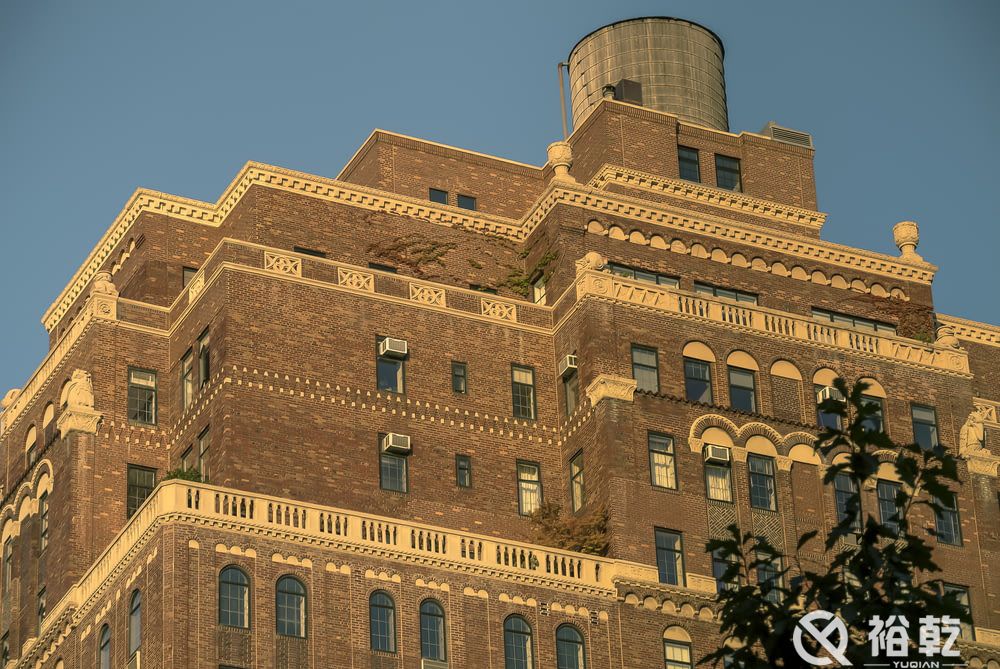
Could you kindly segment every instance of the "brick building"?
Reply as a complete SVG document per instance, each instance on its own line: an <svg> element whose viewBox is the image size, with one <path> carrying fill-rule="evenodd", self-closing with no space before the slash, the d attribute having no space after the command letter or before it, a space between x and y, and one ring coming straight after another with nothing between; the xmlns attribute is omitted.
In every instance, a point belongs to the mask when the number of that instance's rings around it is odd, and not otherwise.
<svg viewBox="0 0 1000 669"><path fill-rule="evenodd" d="M538 167L382 131L373 133L335 179L249 162L214 204L138 189L43 318L51 348L33 376L3 399L2 624L4 667L137 667L621 668L686 667L717 646L716 568L703 544L733 521L791 551L799 534L837 522L836 491L821 482L827 462L812 446L820 424L815 398L836 377L869 380L888 435L898 442L938 439L961 454L961 485L934 552L948 579L966 594L975 624L961 644L969 665L996 667L1000 652L1000 328L936 313L931 288L936 268L917 254L917 226L907 221L894 226L898 257L822 241L809 135L777 127L735 134L667 99L643 106L628 81L574 106L575 129ZM581 516L607 510L609 549L603 557L542 546L528 514L545 500ZM678 28L706 31L685 21L625 21L628 29ZM885 495L881 484L863 492L864 507L876 514ZM199 470L204 482L163 478L178 469ZM894 474L887 458L883 483L891 491Z"/></svg>

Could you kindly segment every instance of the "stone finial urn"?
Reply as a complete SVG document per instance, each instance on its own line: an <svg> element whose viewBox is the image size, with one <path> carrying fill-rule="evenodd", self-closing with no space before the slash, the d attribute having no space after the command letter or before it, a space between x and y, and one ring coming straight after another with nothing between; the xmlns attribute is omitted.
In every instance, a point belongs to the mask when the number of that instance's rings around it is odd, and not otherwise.
<svg viewBox="0 0 1000 669"><path fill-rule="evenodd" d="M919 242L919 229L917 223L913 221L901 221L893 227L894 242L901 252L901 256L905 259L920 260L922 259L915 250Z"/></svg>
<svg viewBox="0 0 1000 669"><path fill-rule="evenodd" d="M547 149L548 161L553 167L554 171L553 180L574 183L577 181L569 174L569 169L572 164L572 149L570 144L565 141L557 141L549 145Z"/></svg>

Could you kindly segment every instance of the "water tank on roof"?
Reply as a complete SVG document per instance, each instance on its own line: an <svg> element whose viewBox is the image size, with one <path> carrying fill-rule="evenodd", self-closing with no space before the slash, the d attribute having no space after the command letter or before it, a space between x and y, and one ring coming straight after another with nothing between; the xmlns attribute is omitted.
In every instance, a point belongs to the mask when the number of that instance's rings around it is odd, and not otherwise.
<svg viewBox="0 0 1000 669"><path fill-rule="evenodd" d="M616 86L624 80L638 83L641 88L641 106L673 114L686 121L728 132L728 117L723 64L724 50L721 40L710 30L690 21L667 17L645 17L619 21L593 31L574 45L568 60L573 123L575 128L600 103L606 86ZM615 97L636 103L629 99L616 91Z"/></svg>

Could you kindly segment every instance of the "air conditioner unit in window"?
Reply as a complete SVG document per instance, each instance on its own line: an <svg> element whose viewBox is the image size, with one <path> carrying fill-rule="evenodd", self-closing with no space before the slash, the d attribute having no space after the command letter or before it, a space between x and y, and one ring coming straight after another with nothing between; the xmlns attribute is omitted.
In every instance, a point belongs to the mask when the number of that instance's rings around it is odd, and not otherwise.
<svg viewBox="0 0 1000 669"><path fill-rule="evenodd" d="M385 337L379 344L379 356L398 358L405 358L408 354L408 350L407 341L389 337Z"/></svg>
<svg viewBox="0 0 1000 669"><path fill-rule="evenodd" d="M141 651L137 650L128 662L127 669L141 669Z"/></svg>
<svg viewBox="0 0 1000 669"><path fill-rule="evenodd" d="M723 463L728 464L731 460L731 456L730 449L722 446L706 445L704 452L704 461L709 462Z"/></svg>
<svg viewBox="0 0 1000 669"><path fill-rule="evenodd" d="M817 402L818 404L828 399L832 399L843 403L845 399L841 392L832 386L825 386L817 391Z"/></svg>
<svg viewBox="0 0 1000 669"><path fill-rule="evenodd" d="M577 362L577 356L571 354L566 356L559 362L558 371L560 377L564 377L577 370L578 367Z"/></svg>
<svg viewBox="0 0 1000 669"><path fill-rule="evenodd" d="M382 436L381 447L383 452L401 455L409 454L411 451L411 441L409 436L395 433L389 433Z"/></svg>
<svg viewBox="0 0 1000 669"><path fill-rule="evenodd" d="M447 662L438 660L422 659L421 662L421 669L448 669L449 666Z"/></svg>

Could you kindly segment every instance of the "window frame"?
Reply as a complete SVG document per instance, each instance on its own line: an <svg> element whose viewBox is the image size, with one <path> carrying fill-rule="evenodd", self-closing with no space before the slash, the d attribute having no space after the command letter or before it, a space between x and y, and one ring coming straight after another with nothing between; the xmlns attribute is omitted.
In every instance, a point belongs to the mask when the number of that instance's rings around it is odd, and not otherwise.
<svg viewBox="0 0 1000 669"><path fill-rule="evenodd" d="M293 245L292 248L292 252L302 255L319 258L327 259L327 253L319 250L301 246Z"/></svg>
<svg viewBox="0 0 1000 669"><path fill-rule="evenodd" d="M504 637L503 641L504 651L504 669L535 669L533 628L529 621L520 614L510 614L504 620L503 629ZM519 641L518 646L523 648L528 655L522 660L511 656L509 650L515 645L510 641ZM514 629L513 622L523 625L526 629Z"/></svg>
<svg viewBox="0 0 1000 669"><path fill-rule="evenodd" d="M48 490L39 495L38 502L39 534L39 552L44 551L48 544L49 534L49 530L48 513L49 515Z"/></svg>
<svg viewBox="0 0 1000 669"><path fill-rule="evenodd" d="M570 475L570 492L571 510L575 513L581 510L586 504L586 485L584 470L584 454L583 449L580 449L569 459L568 464Z"/></svg>
<svg viewBox="0 0 1000 669"><path fill-rule="evenodd" d="M421 659L425 659L442 662L446 662L448 654L447 649L447 636L446 613L442 604L436 598L425 598L418 606L421 654ZM440 626L436 633L438 637L437 642L429 645L436 645L440 647L440 652L435 656L430 656L426 649L429 644L425 644L425 631L429 631L424 624L425 619L433 619ZM437 608L437 612L428 612L424 610L426 605L432 605Z"/></svg>
<svg viewBox="0 0 1000 669"><path fill-rule="evenodd" d="M295 575L286 573L280 576L275 583L275 630L277 635L292 638L308 638L308 591L302 580ZM297 600L301 602L298 619L294 624L301 629L299 634L282 631L282 607L289 608L287 604L282 604L278 599L283 595L294 598L293 603ZM282 591L282 583L294 582L302 592Z"/></svg>
<svg viewBox="0 0 1000 669"><path fill-rule="evenodd" d="M476 197L460 193L456 193L456 207L471 211L478 211L478 202Z"/></svg>
<svg viewBox="0 0 1000 669"><path fill-rule="evenodd" d="M764 599L776 604L779 603L781 595L779 589L784 588L784 578L782 573L784 569L783 559L780 555L768 560L766 556L758 552L755 556L759 563L755 570L758 586L762 588L765 583L773 583L772 589L768 593L764 595Z"/></svg>
<svg viewBox="0 0 1000 669"><path fill-rule="evenodd" d="M776 462L774 457L755 453L748 453L747 460L748 489L751 508L767 511L777 512L778 508L776 472ZM768 506L762 506L755 502L755 491L760 492L762 487L768 498ZM761 463L771 470L768 472L754 471L752 463Z"/></svg>
<svg viewBox="0 0 1000 669"><path fill-rule="evenodd" d="M896 499L901 489L901 483L884 479L876 479L876 498L879 511L879 522L895 535L899 534L899 514L901 510L897 504ZM887 519L885 511L887 506L890 502L893 507L895 520ZM893 495L891 499L883 495L883 489L892 489Z"/></svg>
<svg viewBox="0 0 1000 669"><path fill-rule="evenodd" d="M938 543L958 547L963 546L963 539L962 535L960 513L958 503L958 495L953 491L948 491L951 498L951 504L949 505L939 497L935 497L935 501L944 508L940 511L934 510L936 539ZM953 535L949 535L950 540L946 540L942 538L942 528L945 518L949 519L949 524L953 527L949 528L949 532L953 530Z"/></svg>
<svg viewBox="0 0 1000 669"><path fill-rule="evenodd" d="M429 187L428 194L428 200L438 204L448 205L450 196L448 191L437 188Z"/></svg>
<svg viewBox="0 0 1000 669"><path fill-rule="evenodd" d="M407 495L410 491L409 470L408 455L397 454L384 452L382 448L382 441L386 433L378 433L376 446L378 455L379 471L379 486L381 491L393 492ZM392 461L397 461L401 464L402 472L401 484L403 485L402 489L387 486L385 477L384 464L386 457Z"/></svg>
<svg viewBox="0 0 1000 669"><path fill-rule="evenodd" d="M738 158L717 153L715 156L716 180L716 187L733 192L742 193L742 163L740 158ZM735 173L735 187L730 187L722 184L720 178L722 174L727 174L731 176ZM732 161L731 165L724 165L723 161Z"/></svg>
<svg viewBox="0 0 1000 669"><path fill-rule="evenodd" d="M196 387L195 386L194 374L195 370L193 349L189 348L182 356L179 363L180 395L180 406L182 414L193 404Z"/></svg>
<svg viewBox="0 0 1000 669"><path fill-rule="evenodd" d="M878 417L879 425L872 429L866 428L870 432L877 433L886 431L887 423L885 416L885 398L877 396L862 394L861 399L862 405L869 404L877 404L879 407ZM870 424L870 419L867 419L862 423L866 425Z"/></svg>
<svg viewBox="0 0 1000 669"><path fill-rule="evenodd" d="M131 366L127 367L127 396L126 394L128 420L130 424L156 426L158 419L158 374L155 370ZM133 388L151 392L152 394L152 420L148 421L140 420L132 417L132 395ZM149 374L153 376L153 385L151 391L148 386L144 386L134 383L132 376L134 372Z"/></svg>
<svg viewBox="0 0 1000 669"><path fill-rule="evenodd" d="M206 455L210 449L211 445L210 432L210 425L206 425L198 434L196 441L198 448L198 458L197 462L199 474L203 482L207 482L209 475L209 471L206 462Z"/></svg>
<svg viewBox="0 0 1000 669"><path fill-rule="evenodd" d="M156 487L157 483L156 477L158 470L154 468L128 463L126 465L126 519L131 518L152 494ZM133 485L130 481L130 475L132 471L147 473L151 473L153 477L152 485L148 487L148 492L132 509L130 499ZM139 483L134 485L139 488Z"/></svg>
<svg viewBox="0 0 1000 669"><path fill-rule="evenodd" d="M686 570L683 546L683 533L674 530L657 527L654 530L654 545L659 583L681 587L686 587ZM666 571L665 566L669 557L673 556L673 562L676 572L677 582L665 581ZM660 547L660 537L669 535L676 538L676 548ZM661 564L661 556L667 557Z"/></svg>
<svg viewBox="0 0 1000 669"><path fill-rule="evenodd" d="M683 372L685 389L685 398L689 401L697 402L707 404L714 404L714 390L712 380L712 364L708 361L687 357L682 357ZM702 383L706 385L708 397L707 401L702 399L693 399L689 383ZM708 379L699 379L688 374L688 364L695 366L703 366L707 373Z"/></svg>
<svg viewBox="0 0 1000 669"><path fill-rule="evenodd" d="M863 514L861 497L859 488L856 481L851 478L849 473L842 471L837 473L833 480L833 484L835 507L835 512L838 524L846 519L848 511L846 505L849 498L856 495L858 496L858 505L857 514L852 520L850 529L854 532L860 532L862 529L862 518ZM845 489L840 485L845 481L849 483L848 489Z"/></svg>
<svg viewBox="0 0 1000 669"><path fill-rule="evenodd" d="M453 394L461 394L466 395L469 393L468 384L468 364L461 361L451 360L451 386ZM461 380L461 389L456 389L456 380ZM457 372L461 369L461 373Z"/></svg>
<svg viewBox="0 0 1000 669"><path fill-rule="evenodd" d="M732 463L725 464L714 462L704 461L703 471L705 482L706 498L709 500L734 504L732 467ZM725 489L728 494L728 499L713 496L713 488L709 482L709 471L724 471L726 484ZM732 454L732 449L727 447L723 447L728 449Z"/></svg>
<svg viewBox="0 0 1000 669"><path fill-rule="evenodd" d="M946 596L950 593L955 593L960 596L955 599L966 611L970 619L972 620L971 589L967 586L952 583L942 582L941 587L942 596ZM966 623L961 621L960 625L961 629L960 638L964 640L975 641L976 639L974 622Z"/></svg>
<svg viewBox="0 0 1000 669"><path fill-rule="evenodd" d="M134 657L141 647L142 639L142 597L140 589L134 589L130 597L129 604L128 626L127 628L128 638L128 658Z"/></svg>
<svg viewBox="0 0 1000 669"><path fill-rule="evenodd" d="M467 489L472 488L473 484L472 457L466 454L456 454L455 459L456 481L456 486L463 489ZM462 479L462 475L463 469L467 477L467 482L463 484Z"/></svg>
<svg viewBox="0 0 1000 669"><path fill-rule="evenodd" d="M632 377L637 383L636 391L659 393L660 386L659 369L658 348L632 343L630 348L631 356L631 365ZM636 373L637 367L648 372L652 368L655 379L655 388L651 390L645 387L639 387L639 379ZM652 352L654 362L652 366L645 363L636 362L635 352L643 352L647 353Z"/></svg>
<svg viewBox="0 0 1000 669"><path fill-rule="evenodd" d="M537 420L537 391L535 370L533 366L524 365L517 363L511 363L511 385L512 411L514 418L525 420ZM518 411L517 390L518 386L530 388L531 410L530 416L519 415ZM531 376L531 384L526 384L522 382L515 381L515 371L529 372Z"/></svg>
<svg viewBox="0 0 1000 669"><path fill-rule="evenodd" d="M111 669L111 645L112 637L110 627L108 623L104 623L101 627L97 638L98 644L97 665L98 669Z"/></svg>
<svg viewBox="0 0 1000 669"><path fill-rule="evenodd" d="M517 459L515 468L517 496L518 504L518 511L520 516L529 516L537 510L544 502L544 496L541 472L541 465L537 462ZM537 494L538 506L530 511L525 512L524 503L524 485L537 484ZM521 466L528 467L534 467L537 478L533 480L531 479L522 479L521 474Z"/></svg>
<svg viewBox="0 0 1000 669"><path fill-rule="evenodd" d="M251 626L251 614L250 579L246 572L239 564L228 564L220 570L217 581L218 611L218 625L226 627L249 630ZM225 601L229 602L233 601L241 602L241 611L235 612L236 616L242 616L243 624L228 622L223 618L227 616L231 620L234 613L224 607L223 585L236 589L237 597L226 594ZM243 579L242 583L230 580L225 580L228 572L238 573Z"/></svg>
<svg viewBox="0 0 1000 669"><path fill-rule="evenodd" d="M572 369L562 376L560 383L563 392L564 408L564 417L570 417L579 405L579 377L578 370Z"/></svg>
<svg viewBox="0 0 1000 669"><path fill-rule="evenodd" d="M647 448L650 473L650 480L652 487L665 490L679 490L679 479L677 469L676 451L673 437L668 434L655 431L647 430ZM664 466L670 473L671 485L660 485L657 481L656 471L662 467L654 463L654 458L656 454L669 457L669 464ZM667 445L665 449L654 446L654 440L661 440Z"/></svg>
<svg viewBox="0 0 1000 669"><path fill-rule="evenodd" d="M401 395L405 395L406 389L406 363L409 357L409 354L401 358L379 355L379 347L382 341L389 336L377 336L375 344L376 364L376 385L377 391ZM383 388L381 382L380 365L384 363L398 364L399 368L396 374L396 389Z"/></svg>
<svg viewBox="0 0 1000 669"><path fill-rule="evenodd" d="M924 450L930 450L941 444L935 407L918 403L910 402L911 414L911 421L913 433L913 440ZM918 435L918 425L925 426L929 426L933 432L932 437L934 443L927 447L920 442ZM916 410L927 410L933 415L933 422L929 423L924 419L918 419L916 415Z"/></svg>
<svg viewBox="0 0 1000 669"><path fill-rule="evenodd" d="M730 408L734 410L755 414L759 411L757 396L757 373L755 370L738 367L731 365L727 365L727 377L729 389L729 400ZM734 404L734 388L744 391L750 390L751 403L752 405L750 409L745 409ZM734 383L733 376L733 372L748 374L752 380L752 384L749 388L745 386L741 386Z"/></svg>
<svg viewBox="0 0 1000 669"><path fill-rule="evenodd" d="M676 289L680 287L680 282L678 277L672 276L614 262L608 262L606 266L611 274L633 280L645 282Z"/></svg>
<svg viewBox="0 0 1000 669"><path fill-rule="evenodd" d="M700 169L700 151L696 148L680 145L677 146L678 155L678 173L680 179L694 183L702 183ZM694 179L689 176L685 176L685 165L694 169ZM685 152L689 152L685 157ZM693 160L690 154L693 154Z"/></svg>
<svg viewBox="0 0 1000 669"><path fill-rule="evenodd" d="M691 659L692 647L692 643L663 638L663 651L664 667L667 669L693 669L694 666ZM676 650L684 650L687 654L687 662L672 660L667 657L667 648L672 648Z"/></svg>
<svg viewBox="0 0 1000 669"><path fill-rule="evenodd" d="M586 643L582 632L574 625L570 623L562 623L555 629L556 651L556 669L587 669L587 660ZM566 666L562 661L567 645L573 646L569 649L573 656L573 666ZM575 637L571 639L561 636L565 630L570 630Z"/></svg>
<svg viewBox="0 0 1000 669"><path fill-rule="evenodd" d="M693 285L693 293L704 295L709 295L715 298L728 300L737 303L759 305L759 294L737 289L724 287L699 281L695 281Z"/></svg>
<svg viewBox="0 0 1000 669"><path fill-rule="evenodd" d="M369 648L372 652L396 654L399 649L396 625L397 612L394 598L389 592L379 589L369 594L369 614L368 618L369 628ZM388 634L385 638L388 647L376 647L376 641L375 610L387 612L388 620L379 622L387 625ZM388 600L389 605L376 603L376 598L383 597ZM383 635L379 635L380 640Z"/></svg>
<svg viewBox="0 0 1000 669"><path fill-rule="evenodd" d="M827 309L812 307L810 313L811 319L841 327L848 327L868 332L896 335L897 327L889 323L864 318L841 312L832 311Z"/></svg>
<svg viewBox="0 0 1000 669"><path fill-rule="evenodd" d="M532 300L534 304L544 304L547 296L547 282L545 274L541 274L531 281Z"/></svg>
<svg viewBox="0 0 1000 669"><path fill-rule="evenodd" d="M182 266L182 289L187 288L190 282L197 274L201 270L198 268L187 266Z"/></svg>
<svg viewBox="0 0 1000 669"><path fill-rule="evenodd" d="M204 388L207 384L210 378L211 367L210 334L209 329L207 326L198 337L196 341L195 347L197 354L197 381L198 389Z"/></svg>

